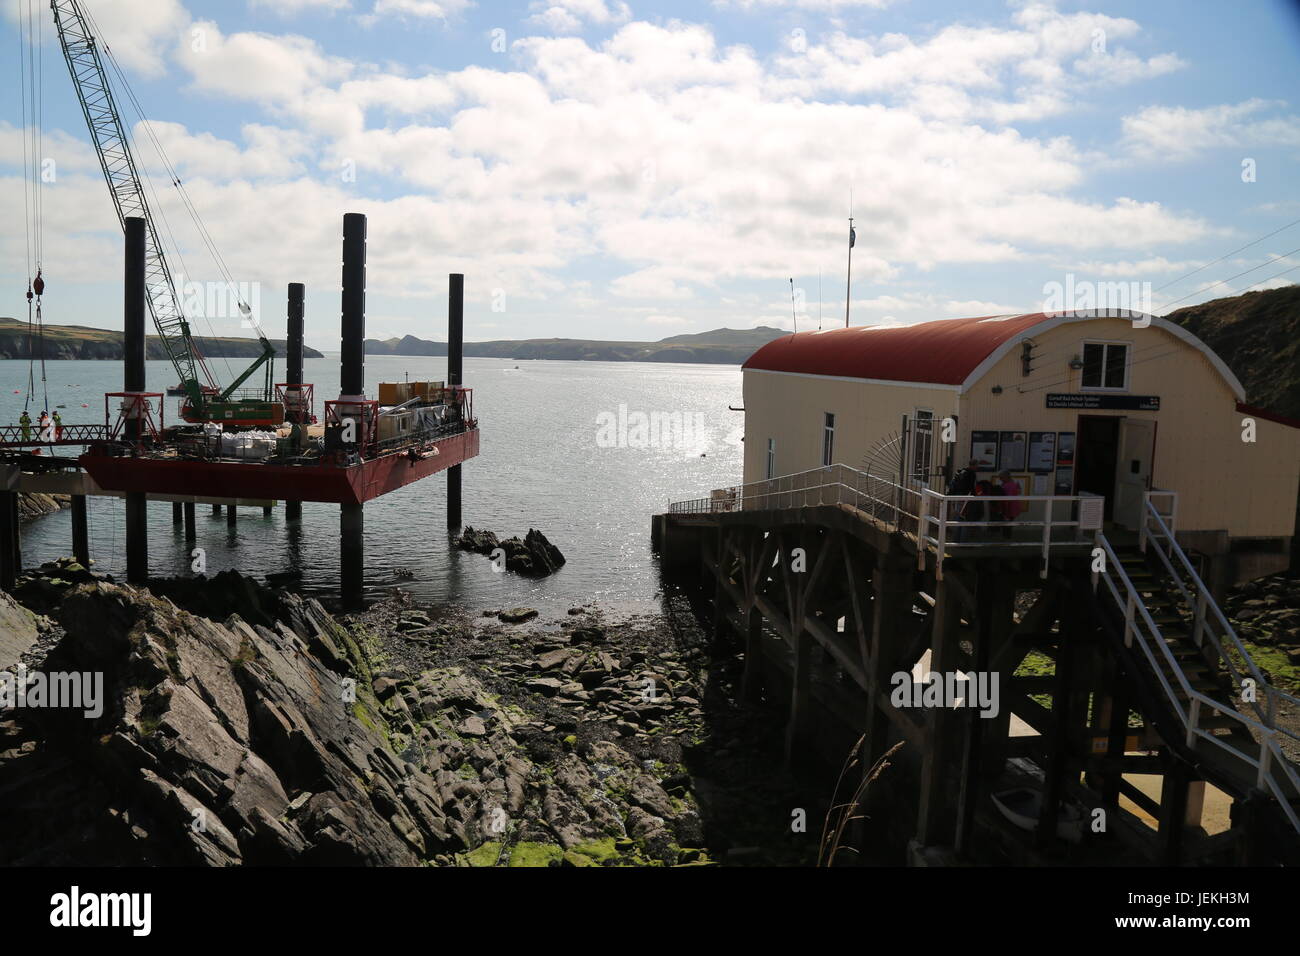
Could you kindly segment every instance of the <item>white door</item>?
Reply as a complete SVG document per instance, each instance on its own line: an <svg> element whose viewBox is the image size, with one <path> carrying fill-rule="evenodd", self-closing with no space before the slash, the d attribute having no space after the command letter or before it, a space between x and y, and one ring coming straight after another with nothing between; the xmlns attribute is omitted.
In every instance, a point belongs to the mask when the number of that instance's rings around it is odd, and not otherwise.
<svg viewBox="0 0 1300 956"><path fill-rule="evenodd" d="M1120 429L1113 521L1118 525L1136 531L1140 526L1145 493L1150 487L1156 425L1153 420L1126 418L1121 422Z"/></svg>

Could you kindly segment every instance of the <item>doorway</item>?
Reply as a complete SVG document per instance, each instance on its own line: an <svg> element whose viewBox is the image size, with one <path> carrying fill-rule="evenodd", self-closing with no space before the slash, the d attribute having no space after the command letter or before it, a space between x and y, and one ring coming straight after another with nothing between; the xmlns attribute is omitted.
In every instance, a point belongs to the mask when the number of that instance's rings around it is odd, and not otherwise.
<svg viewBox="0 0 1300 956"><path fill-rule="evenodd" d="M1076 478L1076 494L1088 493L1105 497L1104 518L1108 521L1113 519L1120 419L1115 417L1080 416L1078 422Z"/></svg>

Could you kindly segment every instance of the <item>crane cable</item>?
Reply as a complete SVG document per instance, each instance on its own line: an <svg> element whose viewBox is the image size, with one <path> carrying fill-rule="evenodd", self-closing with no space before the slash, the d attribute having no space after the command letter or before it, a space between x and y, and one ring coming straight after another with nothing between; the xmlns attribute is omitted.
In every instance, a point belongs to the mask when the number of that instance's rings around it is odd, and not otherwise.
<svg viewBox="0 0 1300 956"><path fill-rule="evenodd" d="M128 102L140 119L140 123L159 158L185 210L190 217L223 281L238 295L238 288L224 259L221 255L212 236L156 134L123 70L117 60L109 44L105 41L101 46ZM103 40L103 34L90 11L83 9L83 13L95 34ZM240 297L239 310L244 316L251 317L251 309ZM169 233L170 226L155 192L154 197ZM202 314L211 335L215 338L216 334L208 315ZM222 356L228 375L234 376L227 357ZM198 362L207 373L206 363L199 352ZM172 243L180 257L179 244L172 235ZM152 183L146 174L143 178L152 193Z"/></svg>
<svg viewBox="0 0 1300 956"><path fill-rule="evenodd" d="M29 367L24 412L28 412L35 392L35 360L39 349L42 388L45 408L49 409L49 403L42 306L45 284L42 273L43 257L43 158L43 20L36 14L34 0L27 0L26 11L19 10L19 64L24 163L24 203L26 246L28 326L27 333Z"/></svg>

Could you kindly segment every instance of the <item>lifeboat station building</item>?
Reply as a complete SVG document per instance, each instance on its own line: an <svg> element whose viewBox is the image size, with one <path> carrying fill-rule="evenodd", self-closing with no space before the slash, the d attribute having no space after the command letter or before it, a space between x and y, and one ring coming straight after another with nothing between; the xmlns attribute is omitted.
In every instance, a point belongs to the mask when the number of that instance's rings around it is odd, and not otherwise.
<svg viewBox="0 0 1300 956"><path fill-rule="evenodd" d="M792 334L764 345L743 365L746 485L838 464L896 475L904 485L943 492L954 472L973 461L981 480L1009 470L1025 495L1100 496L1107 529L1138 529L1149 493L1168 492L1181 545L1201 559L1212 591L1286 568L1295 527L1300 466L1300 423L1247 405L1240 380L1206 344L1176 324L1142 313L1083 313L992 316L934 321L903 327L854 327Z"/></svg>

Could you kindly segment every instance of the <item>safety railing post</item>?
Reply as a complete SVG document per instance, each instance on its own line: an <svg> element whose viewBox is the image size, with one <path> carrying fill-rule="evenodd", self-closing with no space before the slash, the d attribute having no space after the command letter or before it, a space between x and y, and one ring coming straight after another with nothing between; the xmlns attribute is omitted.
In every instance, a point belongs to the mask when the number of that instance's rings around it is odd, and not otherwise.
<svg viewBox="0 0 1300 956"><path fill-rule="evenodd" d="M938 510L938 527L935 570L936 580L943 580L943 569L946 552L947 520L945 502L940 500ZM920 527L919 532L918 546L924 543L924 529ZM925 507L924 502L928 494L922 491L922 511Z"/></svg>
<svg viewBox="0 0 1300 956"><path fill-rule="evenodd" d="M1276 733L1270 730L1262 735L1260 746L1260 755L1256 785L1261 790L1266 790L1266 782L1270 774L1270 767L1272 755L1271 745Z"/></svg>
<svg viewBox="0 0 1300 956"><path fill-rule="evenodd" d="M1100 576L1101 572L1097 570L1095 553L1098 549L1102 551L1101 558L1103 569L1107 560L1105 551L1101 544L1101 533L1099 530L1094 532L1093 540L1094 546L1093 550L1094 554L1091 575L1092 587L1095 594L1097 592L1100 581Z"/></svg>
<svg viewBox="0 0 1300 956"><path fill-rule="evenodd" d="M1204 590L1198 590L1197 601L1195 610L1194 643L1197 648L1201 647L1203 642L1206 623L1207 601L1207 596Z"/></svg>
<svg viewBox="0 0 1300 956"><path fill-rule="evenodd" d="M1135 603L1131 589L1129 589L1126 601L1125 618L1124 643L1126 647L1131 647L1135 629L1135 614L1136 610Z"/></svg>
<svg viewBox="0 0 1300 956"><path fill-rule="evenodd" d="M1188 719L1185 742L1188 748L1194 748L1198 728L1202 701L1196 697L1192 698Z"/></svg>
<svg viewBox="0 0 1300 956"><path fill-rule="evenodd" d="M1052 512L1051 501L1044 503L1046 504L1042 546L1043 558L1043 566L1040 572L1040 578L1047 579L1050 565L1050 547L1052 520Z"/></svg>
<svg viewBox="0 0 1300 956"><path fill-rule="evenodd" d="M1139 534L1139 551L1145 555L1147 548L1148 531L1150 522L1149 513L1153 506L1152 504L1150 491L1143 490L1143 504L1140 523Z"/></svg>
<svg viewBox="0 0 1300 956"><path fill-rule="evenodd" d="M918 520L917 559L917 570L925 571L926 532L928 521L928 496L922 495L919 510Z"/></svg>

